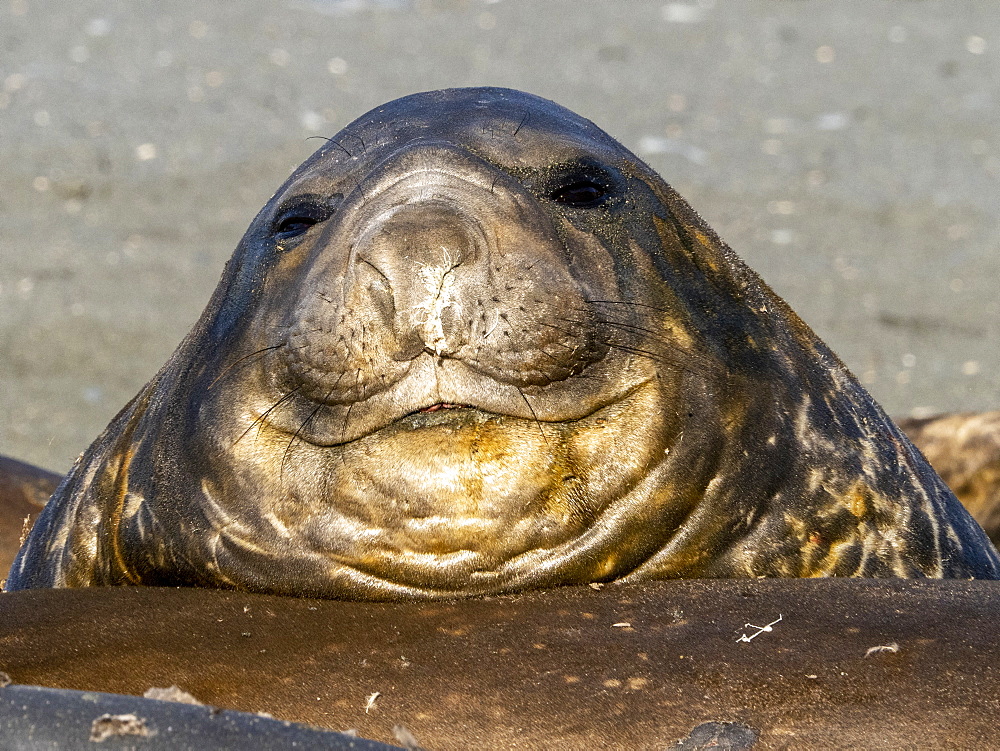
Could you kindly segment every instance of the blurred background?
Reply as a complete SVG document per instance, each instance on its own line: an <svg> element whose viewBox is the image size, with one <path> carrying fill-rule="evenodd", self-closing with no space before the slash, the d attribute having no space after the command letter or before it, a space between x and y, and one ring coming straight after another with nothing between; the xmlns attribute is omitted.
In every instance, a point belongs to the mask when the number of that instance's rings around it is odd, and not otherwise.
<svg viewBox="0 0 1000 751"><path fill-rule="evenodd" d="M233 3L216 0L0 0L0 451L62 472L161 365L198 316L247 224L292 169L337 130L372 107L407 93L450 86L499 85L523 89L557 101L593 120L656 168L838 353L894 416L1000 407L1000 6L993 0L685 0L681 2L586 0L281 0Z"/></svg>

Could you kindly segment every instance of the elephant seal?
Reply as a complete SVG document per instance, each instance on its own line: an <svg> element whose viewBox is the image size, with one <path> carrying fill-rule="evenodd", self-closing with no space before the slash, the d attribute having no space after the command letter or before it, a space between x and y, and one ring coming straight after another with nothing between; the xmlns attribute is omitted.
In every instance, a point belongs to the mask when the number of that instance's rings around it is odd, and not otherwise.
<svg viewBox="0 0 1000 751"><path fill-rule="evenodd" d="M4 456L0 456L0 570L8 570L34 521L61 480L61 476L35 466Z"/></svg>
<svg viewBox="0 0 1000 751"><path fill-rule="evenodd" d="M204 703L339 730L356 729L361 737L405 745L394 729L402 725L421 747L438 750L480 748L497 749L839 748L995 748L1000 689L1000 591L992 581L827 578L648 582L603 588L569 587L497 597L431 602L335 602L217 590L128 587L26 591L0 594L0 667L14 682L143 695L152 687L177 686ZM0 728L6 722L0 688Z"/></svg>
<svg viewBox="0 0 1000 751"><path fill-rule="evenodd" d="M898 425L920 450L938 473L995 544L1000 544L1000 410L978 413L960 413L939 415L926 418L909 418L898 421Z"/></svg>
<svg viewBox="0 0 1000 751"><path fill-rule="evenodd" d="M998 577L998 553L939 478L838 359L657 174L591 122L547 100L511 90L479 88L421 93L390 102L355 121L299 167L252 222L202 317L163 368L86 451L47 506L10 571L9 589L115 584L190 585L348 599L419 599L491 594L570 584L690 577Z"/></svg>

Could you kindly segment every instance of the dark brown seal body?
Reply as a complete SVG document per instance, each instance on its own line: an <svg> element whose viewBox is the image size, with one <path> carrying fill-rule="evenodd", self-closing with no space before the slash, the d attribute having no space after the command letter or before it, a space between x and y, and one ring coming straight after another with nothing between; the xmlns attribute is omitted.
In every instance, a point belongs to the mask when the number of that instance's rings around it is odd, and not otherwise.
<svg viewBox="0 0 1000 751"><path fill-rule="evenodd" d="M32 465L0 455L0 570L6 571L10 566L36 518L52 493L63 478L56 474Z"/></svg>
<svg viewBox="0 0 1000 751"><path fill-rule="evenodd" d="M87 451L43 513L11 571L8 587L164 584L219 586L278 593L364 599L438 598L598 581L702 577L814 576L997 577L996 550L924 460L834 355L656 174L594 124L544 99L504 89L463 89L412 95L362 116L297 169L252 223L202 318L165 366Z"/></svg>
<svg viewBox="0 0 1000 751"><path fill-rule="evenodd" d="M398 744L393 727L402 726L427 749L646 749L699 748L692 740L716 737L720 748L994 749L1000 741L996 721L1000 703L1000 590L995 582L830 579L806 580L657 581L603 588L572 587L493 598L414 603L335 602L194 589L114 588L27 591L0 595L0 668L16 682L143 695L149 688L176 685L202 702L342 730L354 728L363 736Z"/></svg>
<svg viewBox="0 0 1000 751"><path fill-rule="evenodd" d="M1000 543L1000 410L978 413L962 413L899 420L899 426L923 453L933 467L985 531L995 544Z"/></svg>

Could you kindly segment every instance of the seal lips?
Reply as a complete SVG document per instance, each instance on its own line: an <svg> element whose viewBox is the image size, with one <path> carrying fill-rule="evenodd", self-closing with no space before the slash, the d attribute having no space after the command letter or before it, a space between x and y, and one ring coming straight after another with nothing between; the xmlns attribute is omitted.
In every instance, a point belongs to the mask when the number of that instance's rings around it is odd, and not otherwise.
<svg viewBox="0 0 1000 751"><path fill-rule="evenodd" d="M417 410L417 412L426 413L435 412L441 410L468 408L472 408L471 405L452 404L442 403L439 402L428 407Z"/></svg>
<svg viewBox="0 0 1000 751"><path fill-rule="evenodd" d="M649 382L651 376L635 363L620 365L617 357L609 363L596 365L582 377L537 388L504 384L471 369L458 360L442 360L426 355L414 362L410 371L391 387L360 402L340 404L317 401L291 388L257 401L239 419L241 440L253 438L256 431L265 427L316 445L331 446L345 444L376 432L409 415L433 408L437 405L461 405L492 414L509 416L536 423L571 423L614 403L624 401L633 392ZM612 371L619 378L618 384L609 382ZM219 419L213 408L210 419ZM594 390L594 383L608 387Z"/></svg>
<svg viewBox="0 0 1000 751"><path fill-rule="evenodd" d="M834 355L656 174L591 123L543 99L505 90L475 89L426 93L390 103L355 122L297 170L250 227L201 320L157 377L89 450L43 513L11 572L9 587L135 583L223 586L292 594L371 599L472 595L591 581L707 576L1000 576L998 554L939 479Z"/></svg>

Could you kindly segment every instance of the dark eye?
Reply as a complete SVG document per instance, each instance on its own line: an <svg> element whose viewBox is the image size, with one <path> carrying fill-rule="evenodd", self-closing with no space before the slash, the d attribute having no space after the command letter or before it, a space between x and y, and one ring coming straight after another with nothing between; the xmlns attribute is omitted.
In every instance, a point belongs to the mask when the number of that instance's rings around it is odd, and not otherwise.
<svg viewBox="0 0 1000 751"><path fill-rule="evenodd" d="M289 240L304 234L313 226L326 220L333 214L333 208L328 202L306 201L292 204L280 212L272 224L272 233L277 240Z"/></svg>
<svg viewBox="0 0 1000 751"><path fill-rule="evenodd" d="M608 197L609 191L602 185L589 180L582 180L561 187L553 191L549 196L551 200L576 208L589 208L598 206Z"/></svg>
<svg viewBox="0 0 1000 751"><path fill-rule="evenodd" d="M305 233L311 227L318 222L313 217L299 216L290 216L282 219L277 225L274 234L279 239L290 239Z"/></svg>

